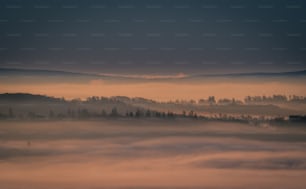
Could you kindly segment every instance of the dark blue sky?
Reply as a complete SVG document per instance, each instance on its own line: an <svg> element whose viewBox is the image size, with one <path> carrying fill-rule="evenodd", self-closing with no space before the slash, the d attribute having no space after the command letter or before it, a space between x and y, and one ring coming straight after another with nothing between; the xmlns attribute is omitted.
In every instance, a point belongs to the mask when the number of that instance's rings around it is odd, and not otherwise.
<svg viewBox="0 0 306 189"><path fill-rule="evenodd" d="M286 71L306 69L306 0L214 0L190 1L132 0L110 1L87 0L0 0L0 67L29 68L108 73L129 73L134 74L155 73L222 73L264 71Z"/></svg>

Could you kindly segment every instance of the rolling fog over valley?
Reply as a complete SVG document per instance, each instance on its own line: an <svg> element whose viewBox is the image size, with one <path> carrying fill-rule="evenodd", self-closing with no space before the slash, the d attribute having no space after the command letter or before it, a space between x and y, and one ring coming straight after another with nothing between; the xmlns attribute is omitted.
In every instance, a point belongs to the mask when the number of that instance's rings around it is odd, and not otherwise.
<svg viewBox="0 0 306 189"><path fill-rule="evenodd" d="M1 171L6 173L0 176L0 187L5 188L20 188L20 185L29 186L34 189L38 188L47 189L56 187L67 188L164 188L170 187L189 188L244 188L252 185L263 189L281 185L286 188L302 189L305 185L305 176L306 163L305 159L306 131L305 127L286 128L282 127L256 127L245 124L206 122L190 120L181 121L141 120L128 121L122 120L110 120L108 121L61 121L49 122L33 121L20 122L12 121L2 122L0 129L0 163ZM218 180L222 178L222 183ZM243 177L243 181L239 180Z"/></svg>
<svg viewBox="0 0 306 189"><path fill-rule="evenodd" d="M0 189L306 189L306 15L306 0L300 0L102 0L0 0Z"/></svg>
<svg viewBox="0 0 306 189"><path fill-rule="evenodd" d="M171 188L176 187L185 189L210 188L214 189L229 188L242 189L251 186L261 189L275 188L281 185L285 188L303 189L305 185L306 167L306 138L305 115L305 97L280 95L266 96L247 96L244 100L228 99L218 99L213 96L196 100L178 100L162 102L138 97L132 98L123 96L105 97L92 96L85 100L77 99L69 100L42 95L19 93L0 93L0 168L5 174L0 174L0 188L20 189L20 185L30 189L74 188L78 189L89 188L146 188Z"/></svg>
<svg viewBox="0 0 306 189"><path fill-rule="evenodd" d="M139 117L156 117L158 113L163 114L167 114L171 113L187 117L189 113L199 115L220 116L225 115L246 116L250 115L254 116L287 117L291 115L302 115L306 114L306 97L293 95L293 96L280 95L266 96L247 96L242 100L238 100L234 98L224 98L218 99L213 96L196 100L191 99L187 100L157 101L140 97L129 98L124 96L102 97L94 96L86 98L86 101L79 98L69 100L42 95L22 93L6 93L0 95L0 114L3 119L8 118L22 119L23 118L31 118L31 116L39 118L78 118L105 117L110 116L117 117L135 117L137 112Z"/></svg>

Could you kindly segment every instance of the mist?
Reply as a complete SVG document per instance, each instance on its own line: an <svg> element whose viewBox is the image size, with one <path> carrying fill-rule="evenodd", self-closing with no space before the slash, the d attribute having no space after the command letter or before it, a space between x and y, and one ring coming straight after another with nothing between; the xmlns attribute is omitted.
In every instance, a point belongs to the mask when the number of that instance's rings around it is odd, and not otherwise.
<svg viewBox="0 0 306 189"><path fill-rule="evenodd" d="M256 127L245 124L209 122L185 120L176 121L144 120L106 120L104 121L3 121L0 127L0 166L2 174L0 176L0 188L7 188L42 188L49 189L57 187L64 188L168 188L176 187L185 188L244 188L250 186L256 186L256 188L274 188L282 186L284 188L301 188L305 187L306 166L305 153L306 143L306 129L302 127Z"/></svg>

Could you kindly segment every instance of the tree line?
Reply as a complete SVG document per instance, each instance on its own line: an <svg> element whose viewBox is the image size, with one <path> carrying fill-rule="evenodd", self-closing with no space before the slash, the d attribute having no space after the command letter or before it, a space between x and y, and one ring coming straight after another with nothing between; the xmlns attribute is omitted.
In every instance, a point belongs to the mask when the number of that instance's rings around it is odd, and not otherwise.
<svg viewBox="0 0 306 189"><path fill-rule="evenodd" d="M7 113L0 113L0 118L5 119L21 118L30 119L57 119L72 118L79 119L100 118L114 118L118 117L137 118L151 118L149 117L156 118L174 118L178 117L193 118L199 118L196 112L192 110L187 112L185 110L181 113L175 113L171 111L159 111L147 109L148 110L141 109L137 109L134 111L128 111L124 114L120 113L116 106L108 112L103 109L99 112L93 111L88 110L87 108L83 108L73 109L68 108L66 112L57 112L51 109L49 111L47 115L46 115L32 111L25 113L14 113L13 108L8 108Z"/></svg>
<svg viewBox="0 0 306 189"><path fill-rule="evenodd" d="M206 98L202 98L198 100L172 100L164 102L159 102L154 100L137 97L130 98L125 96L103 97L95 96L89 97L84 100L78 98L70 100L67 100L63 98L58 98L41 95L37 95L24 93L5 93L0 95L0 102L5 104L10 103L56 103L60 104L63 103L70 103L74 104L85 103L93 104L101 103L99 104L112 103L122 103L135 104L139 103L144 104L169 104L192 105L241 105L269 103L306 103L306 96L288 95L290 96L277 94L269 96L264 95L262 96L247 96L242 100L237 99L233 98L222 98L218 99L214 96L210 96Z"/></svg>

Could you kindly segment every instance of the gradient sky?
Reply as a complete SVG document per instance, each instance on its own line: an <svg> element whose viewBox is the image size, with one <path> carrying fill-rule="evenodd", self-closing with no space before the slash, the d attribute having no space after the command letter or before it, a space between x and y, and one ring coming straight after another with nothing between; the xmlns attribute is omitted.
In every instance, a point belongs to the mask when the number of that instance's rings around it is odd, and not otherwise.
<svg viewBox="0 0 306 189"><path fill-rule="evenodd" d="M104 73L146 74L207 73L221 73L267 71L286 71L306 69L306 2L302 0L212 0L199 1L193 0L168 1L154 0L118 0L114 1L90 0L69 0L65 1L57 0L0 0L0 67L19 68L29 68Z"/></svg>

